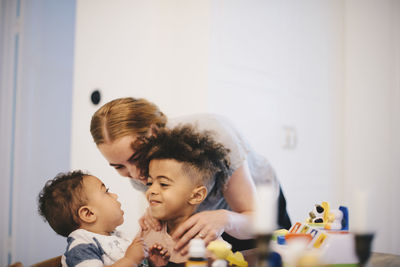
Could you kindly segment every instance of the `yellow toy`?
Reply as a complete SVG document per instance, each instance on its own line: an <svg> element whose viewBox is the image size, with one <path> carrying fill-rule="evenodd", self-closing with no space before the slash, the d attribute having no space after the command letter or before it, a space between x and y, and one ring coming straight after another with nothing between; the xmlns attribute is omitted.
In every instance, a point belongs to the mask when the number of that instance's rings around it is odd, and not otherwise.
<svg viewBox="0 0 400 267"><path fill-rule="evenodd" d="M208 246L207 245L207 250L211 252L217 259L221 259L226 260L229 264L229 266L232 266L247 267L248 265L243 256L240 252L235 252L234 254L231 250L231 245L228 243L222 240L217 240L210 242Z"/></svg>
<svg viewBox="0 0 400 267"><path fill-rule="evenodd" d="M346 207L340 206L338 210L331 210L328 202L322 202L321 205L316 204L313 210L309 213L309 217L307 218L306 222L312 225L317 227L319 226L324 228L328 230L348 230L348 212Z"/></svg>
<svg viewBox="0 0 400 267"><path fill-rule="evenodd" d="M277 241L278 237L280 236L284 236L290 232L286 229L277 229L279 230L275 230L273 233L271 240L276 241Z"/></svg>
<svg viewBox="0 0 400 267"><path fill-rule="evenodd" d="M247 267L248 265L248 263L244 258L242 254L243 253L238 252L238 251L234 253L231 250L230 253L227 257L226 259L231 267L232 266Z"/></svg>
<svg viewBox="0 0 400 267"><path fill-rule="evenodd" d="M328 222L329 216L329 209L330 211L329 203L325 202L322 202L321 205L317 204L315 205L314 209L310 212L309 213L309 218L307 218L306 222L312 224L320 224L324 225Z"/></svg>
<svg viewBox="0 0 400 267"><path fill-rule="evenodd" d="M211 252L217 259L226 259L229 254L230 251L231 253L231 248L232 246L230 244L223 240L214 240L216 241L211 241L207 247L207 250Z"/></svg>

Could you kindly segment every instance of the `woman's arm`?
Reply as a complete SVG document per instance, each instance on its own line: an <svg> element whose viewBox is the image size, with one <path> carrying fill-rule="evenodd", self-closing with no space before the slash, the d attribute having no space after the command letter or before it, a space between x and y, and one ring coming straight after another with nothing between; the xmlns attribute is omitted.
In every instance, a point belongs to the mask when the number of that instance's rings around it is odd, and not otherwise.
<svg viewBox="0 0 400 267"><path fill-rule="evenodd" d="M256 192L255 187L250 174L247 161L244 161L241 167L235 170L229 180L224 193L225 199L233 211L223 210L217 210L205 211L194 214L177 229L172 238L179 239L175 247L176 250L181 251L182 255L186 253L188 249L188 243L192 238L197 237L204 239L207 245L211 241L217 239L224 231L232 236L241 239L247 239L252 238L251 227L251 219L253 211L253 205Z"/></svg>
<svg viewBox="0 0 400 267"><path fill-rule="evenodd" d="M251 225L254 208L254 203L256 195L256 189L250 173L247 161L244 161L241 167L235 170L229 180L226 188L224 192L224 196L228 204L231 208L232 212L228 212L229 218L224 230L226 232L232 236L241 239L247 239L252 238Z"/></svg>

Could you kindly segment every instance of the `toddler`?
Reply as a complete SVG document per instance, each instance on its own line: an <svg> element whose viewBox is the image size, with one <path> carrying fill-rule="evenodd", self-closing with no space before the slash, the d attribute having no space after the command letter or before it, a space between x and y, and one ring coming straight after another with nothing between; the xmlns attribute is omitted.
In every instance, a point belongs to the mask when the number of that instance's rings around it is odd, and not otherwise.
<svg viewBox="0 0 400 267"><path fill-rule="evenodd" d="M52 180L48 181L39 195L39 212L51 226L55 232L67 238L67 248L61 259L63 266L76 266L80 267L87 266L140 266L147 265L145 258L147 254L146 248L140 235L132 241L120 232L115 230L124 220L121 205L117 200L118 196L105 187L101 180L96 177L80 171L75 171L67 173L61 173ZM159 266L168 263L169 253L157 243L153 243L149 251L150 255L149 259L151 264Z"/></svg>

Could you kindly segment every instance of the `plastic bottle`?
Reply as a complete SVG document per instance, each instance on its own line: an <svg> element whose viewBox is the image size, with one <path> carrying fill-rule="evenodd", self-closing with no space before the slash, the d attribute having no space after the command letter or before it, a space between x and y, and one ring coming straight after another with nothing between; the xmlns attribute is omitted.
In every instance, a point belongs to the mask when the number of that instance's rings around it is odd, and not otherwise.
<svg viewBox="0 0 400 267"><path fill-rule="evenodd" d="M226 261L222 259L218 259L216 260L212 263L211 267L227 267L228 265L227 261Z"/></svg>
<svg viewBox="0 0 400 267"><path fill-rule="evenodd" d="M200 239L192 239L189 244L189 258L185 266L188 267L206 267L208 266L208 262L206 256L206 250L204 240Z"/></svg>

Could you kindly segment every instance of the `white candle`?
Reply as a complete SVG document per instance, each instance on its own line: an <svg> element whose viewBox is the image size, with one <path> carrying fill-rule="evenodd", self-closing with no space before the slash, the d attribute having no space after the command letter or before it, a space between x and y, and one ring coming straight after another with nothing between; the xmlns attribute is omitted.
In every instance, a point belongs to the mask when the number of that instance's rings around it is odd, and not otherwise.
<svg viewBox="0 0 400 267"><path fill-rule="evenodd" d="M274 191L272 185L268 184L264 184L257 186L257 194L255 206L255 214L253 224L253 229L255 234L265 234L273 232L276 228L277 209L276 196Z"/></svg>
<svg viewBox="0 0 400 267"><path fill-rule="evenodd" d="M367 201L367 197L368 195L366 191L360 190L356 190L355 194L354 195L354 210L350 212L350 216L352 216L354 224L352 228L353 228L353 231L359 233L363 233L367 232L367 205L368 205Z"/></svg>

